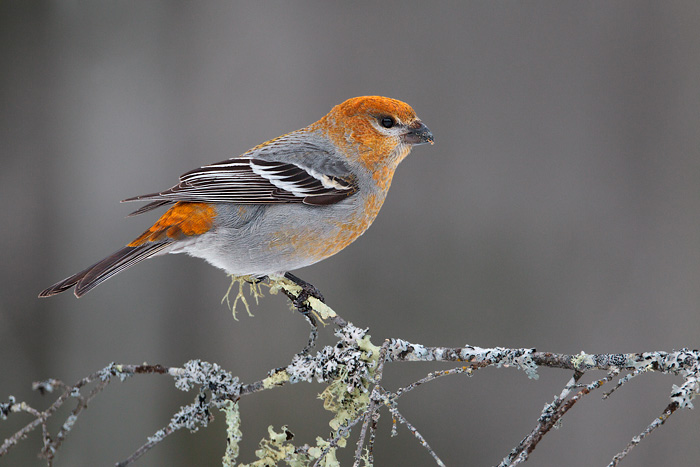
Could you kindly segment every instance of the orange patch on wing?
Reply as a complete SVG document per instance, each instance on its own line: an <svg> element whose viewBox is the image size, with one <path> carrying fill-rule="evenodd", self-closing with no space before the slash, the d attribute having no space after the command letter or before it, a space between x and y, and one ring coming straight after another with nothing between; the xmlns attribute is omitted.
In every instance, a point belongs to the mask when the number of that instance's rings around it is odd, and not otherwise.
<svg viewBox="0 0 700 467"><path fill-rule="evenodd" d="M174 240L189 236L200 235L210 230L213 224L213 220L217 213L212 204L204 203L178 202L171 208L150 228L140 236L126 246L138 246L148 242L161 241L169 238Z"/></svg>

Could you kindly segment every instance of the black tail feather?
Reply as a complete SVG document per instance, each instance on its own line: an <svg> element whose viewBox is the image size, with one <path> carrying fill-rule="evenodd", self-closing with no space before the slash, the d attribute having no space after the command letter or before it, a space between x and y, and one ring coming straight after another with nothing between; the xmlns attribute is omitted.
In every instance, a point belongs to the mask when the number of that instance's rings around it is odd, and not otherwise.
<svg viewBox="0 0 700 467"><path fill-rule="evenodd" d="M79 280L91 269L88 268L57 283L46 289L42 291L39 295L40 298L49 297L63 292L71 288L76 285Z"/></svg>
<svg viewBox="0 0 700 467"><path fill-rule="evenodd" d="M174 201L166 200L157 200L159 201L154 201L145 205L133 212L127 215L127 217L130 217L142 214L149 211L159 208L159 207L171 204ZM122 201L122 202L135 201L130 199Z"/></svg>
<svg viewBox="0 0 700 467"><path fill-rule="evenodd" d="M46 289L39 294L39 297L48 297L65 291L75 286L74 293L76 297L80 297L116 274L157 253L169 245L168 243L151 243L134 247L125 247L82 271L59 282Z"/></svg>

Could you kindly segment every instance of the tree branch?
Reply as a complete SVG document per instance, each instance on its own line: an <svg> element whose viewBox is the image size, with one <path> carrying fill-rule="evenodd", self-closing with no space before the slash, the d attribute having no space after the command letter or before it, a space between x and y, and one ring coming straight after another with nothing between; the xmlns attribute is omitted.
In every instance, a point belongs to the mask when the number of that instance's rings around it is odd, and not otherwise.
<svg viewBox="0 0 700 467"><path fill-rule="evenodd" d="M340 317L317 297L307 295L300 300L303 291L297 283L281 278L271 284L271 292L282 290L297 308L304 307L305 315L312 325L316 320L331 321L336 324L337 343L311 354L315 338L313 326L309 344L303 351L295 355L287 366L273 370L262 380L244 384L217 364L192 360L179 367L167 367L160 365L118 365L113 363L69 386L55 379L34 383L33 388L44 394L60 392L59 396L47 409L40 411L10 396L0 407L0 417L4 420L12 414L27 413L33 418L27 425L5 439L0 448L1 457L31 432L41 427L43 444L40 453L50 467L58 450L88 403L116 378L123 381L132 376L146 374L168 375L174 379L176 388L184 391L197 390L194 401L176 411L168 424L148 438L146 442L117 466L126 466L132 464L169 435L184 428L193 432L208 425L217 409L225 413L229 432L224 465L235 465L240 437L238 404L241 397L295 383L316 381L327 386L321 395L325 408L334 414L329 422L334 434L327 438L318 438L316 446L292 444L294 434L285 426L280 433L270 429L269 438L261 441L257 461L249 465L266 465L284 462L297 465L338 465L335 457L336 449L345 447L353 427L362 424L355 449L355 466L372 464L376 430L381 410L386 409L393 417L395 434L397 421L405 425L439 465L444 465L422 434L398 410L399 398L420 386L442 377L463 374L471 377L476 370L489 366L521 369L529 378L538 379L537 367L548 367L574 371L573 376L555 399L545 405L533 429L500 463L502 467L517 465L526 461L539 442L579 400L612 380L622 372L627 372L603 398L608 396L632 378L650 371L681 376L684 380L680 386L672 385L671 400L662 414L615 456L609 466L615 466L649 434L663 424L679 408L692 407L692 401L700 392L700 352L684 349L673 352L652 352L621 354L588 354L568 355L524 349L465 347L429 347L399 339L387 339L380 348L371 343L367 329L358 328ZM381 383L386 363L417 362L458 362L464 365L448 370L436 371L406 386L392 391ZM62 406L75 398L76 404L54 436L48 431L47 420ZM607 375L588 384L578 383L588 371L605 371Z"/></svg>

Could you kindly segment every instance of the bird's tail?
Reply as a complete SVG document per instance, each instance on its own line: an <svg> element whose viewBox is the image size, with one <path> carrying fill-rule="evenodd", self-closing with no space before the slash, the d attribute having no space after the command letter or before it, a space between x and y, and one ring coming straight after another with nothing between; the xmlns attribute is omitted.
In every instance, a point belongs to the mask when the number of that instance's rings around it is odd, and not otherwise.
<svg viewBox="0 0 700 467"><path fill-rule="evenodd" d="M104 259L80 272L69 277L51 286L40 293L38 297L47 297L61 293L75 286L74 295L79 298L114 275L154 255L169 245L168 243L150 243L137 246L126 246Z"/></svg>

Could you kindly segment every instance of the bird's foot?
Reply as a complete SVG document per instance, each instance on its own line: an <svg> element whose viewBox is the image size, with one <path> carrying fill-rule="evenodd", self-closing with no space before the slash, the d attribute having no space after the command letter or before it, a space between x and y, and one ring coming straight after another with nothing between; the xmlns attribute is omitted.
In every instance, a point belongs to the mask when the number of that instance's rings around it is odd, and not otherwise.
<svg viewBox="0 0 700 467"><path fill-rule="evenodd" d="M288 272L284 274L284 277L300 287L301 291L296 300L302 304L310 297L317 298L320 302L325 303L325 299L319 290L313 285ZM300 308L296 305L295 303L295 307Z"/></svg>

